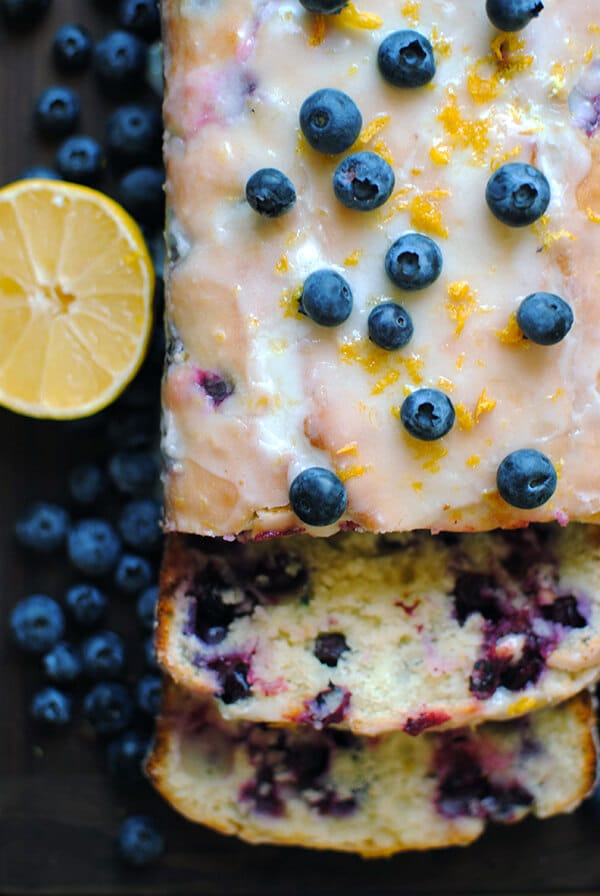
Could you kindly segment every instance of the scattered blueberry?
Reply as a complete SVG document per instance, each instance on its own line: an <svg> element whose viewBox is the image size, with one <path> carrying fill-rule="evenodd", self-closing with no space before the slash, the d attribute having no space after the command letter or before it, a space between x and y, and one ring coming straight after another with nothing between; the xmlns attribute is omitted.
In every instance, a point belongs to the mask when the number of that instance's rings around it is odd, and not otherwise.
<svg viewBox="0 0 600 896"><path fill-rule="evenodd" d="M320 269L310 274L304 282L300 302L300 312L306 315L319 325L329 327L337 326L346 320L352 312L353 298L351 288L345 279L333 269Z"/></svg>
<svg viewBox="0 0 600 896"><path fill-rule="evenodd" d="M107 480L103 471L95 463L84 463L74 467L69 476L68 485L70 496L77 504L87 507L96 503L106 489Z"/></svg>
<svg viewBox="0 0 600 896"><path fill-rule="evenodd" d="M54 63L59 72L67 74L82 72L87 68L91 60L93 45L91 36L87 29L80 25L68 23L59 27L55 33L52 44L52 55Z"/></svg>
<svg viewBox="0 0 600 896"><path fill-rule="evenodd" d="M304 470L293 480L289 492L290 502L293 512L306 524L314 526L326 526L335 523L345 512L347 505L347 497L345 488L342 482L332 471L318 467L312 467Z"/></svg>
<svg viewBox="0 0 600 896"><path fill-rule="evenodd" d="M80 655L77 649L67 642L58 642L43 658L43 666L46 677L56 683L68 683L72 682L78 678L82 671L82 663Z"/></svg>
<svg viewBox="0 0 600 896"><path fill-rule="evenodd" d="M154 585L145 589L140 595L137 601L136 610L138 618L143 628L151 633L154 628L155 615L158 598L158 586Z"/></svg>
<svg viewBox="0 0 600 896"><path fill-rule="evenodd" d="M389 278L395 285L405 290L414 291L423 289L435 282L440 275L442 268L442 254L436 243L428 237L420 233L411 232L403 235L392 244L386 253L385 262L385 268Z"/></svg>
<svg viewBox="0 0 600 896"><path fill-rule="evenodd" d="M119 107L108 118L105 133L105 143L108 156L112 164L119 170L126 170L136 166L155 163L160 161L162 139L162 120L158 110L151 106L134 104Z"/></svg>
<svg viewBox="0 0 600 896"><path fill-rule="evenodd" d="M143 646L145 666L152 671L159 671L160 667L159 664L153 635L149 635L145 640Z"/></svg>
<svg viewBox="0 0 600 896"><path fill-rule="evenodd" d="M53 687L47 687L34 694L30 709L31 715L34 720L50 727L60 727L66 725L70 721L71 715L71 699L61 691Z"/></svg>
<svg viewBox="0 0 600 896"><path fill-rule="evenodd" d="M153 820L145 816L130 816L124 820L119 830L117 844L119 856L126 864L136 867L146 866L156 861L164 851L164 837Z"/></svg>
<svg viewBox="0 0 600 896"><path fill-rule="evenodd" d="M118 524L121 535L125 543L134 550L144 552L153 551L159 547L162 539L162 532L160 527L161 507L157 501L150 499L137 499L129 502L125 505L120 515Z"/></svg>
<svg viewBox="0 0 600 896"><path fill-rule="evenodd" d="M148 587L153 578L153 571L152 567L146 558L138 555L124 553L118 561L114 576L115 586L121 591L128 594L135 594Z"/></svg>
<svg viewBox="0 0 600 896"><path fill-rule="evenodd" d="M537 17L544 7L544 3L533 0L486 0L486 12L491 23L501 31L510 32L519 31L528 25L532 18Z"/></svg>
<svg viewBox="0 0 600 896"><path fill-rule="evenodd" d="M324 14L328 15L338 13L347 6L348 0L300 0L301 5L307 10L314 13Z"/></svg>
<svg viewBox="0 0 600 896"><path fill-rule="evenodd" d="M369 211L380 207L391 195L395 181L394 173L390 165L380 156L372 152L364 151L346 157L338 166L333 176L333 186L336 197L346 207L361 211Z"/></svg>
<svg viewBox="0 0 600 896"><path fill-rule="evenodd" d="M502 498L510 505L523 509L533 509L545 504L555 492L557 484L557 476L555 468L548 457L535 449L522 449L513 452L503 459L498 468L497 475L497 487Z"/></svg>
<svg viewBox="0 0 600 896"><path fill-rule="evenodd" d="M368 319L368 331L370 340L379 347L391 351L405 346L410 340L413 334L413 325L411 317L405 309L399 304L389 301L380 304L371 310Z"/></svg>
<svg viewBox="0 0 600 896"><path fill-rule="evenodd" d="M49 553L55 551L63 545L69 528L70 520L68 513L61 507L51 503L38 501L29 505L18 519L15 526L16 537L20 544L32 550L42 553Z"/></svg>
<svg viewBox="0 0 600 896"><path fill-rule="evenodd" d="M61 138L73 133L78 128L81 110L81 104L78 94L70 88L58 85L46 88L40 95L35 103L34 114L36 127L42 136L52 138Z"/></svg>
<svg viewBox="0 0 600 896"><path fill-rule="evenodd" d="M52 168L42 165L35 165L26 169L19 175L19 179L23 180L30 179L36 179L61 180L63 179L59 172Z"/></svg>
<svg viewBox="0 0 600 896"><path fill-rule="evenodd" d="M129 727L134 711L134 702L127 688L118 682L99 682L85 695L83 708L85 717L95 730L97 734L103 736L117 734Z"/></svg>
<svg viewBox="0 0 600 896"><path fill-rule="evenodd" d="M120 492L127 495L141 494L150 490L156 485L159 471L157 461L152 453L144 451L119 451L112 456L109 461L108 470L111 481Z"/></svg>
<svg viewBox="0 0 600 896"><path fill-rule="evenodd" d="M34 27L45 14L50 5L51 0L0 0L0 17L8 27L17 30L29 30Z"/></svg>
<svg viewBox="0 0 600 896"><path fill-rule="evenodd" d="M348 651L349 649L345 636L341 633L337 632L328 632L324 633L319 633L315 642L314 654L321 663L330 667L336 667L340 658L344 652Z"/></svg>
<svg viewBox="0 0 600 896"><path fill-rule="evenodd" d="M33 594L19 601L12 610L9 623L11 635L16 645L23 651L34 654L44 654L55 646L63 635L65 623L63 613L59 604L48 596L41 594Z"/></svg>
<svg viewBox="0 0 600 896"><path fill-rule="evenodd" d="M420 87L430 82L434 76L436 69L432 45L425 36L414 30L401 30L388 35L379 46L378 55L378 66L381 74L385 80L394 86L408 88Z"/></svg>
<svg viewBox="0 0 600 896"><path fill-rule="evenodd" d="M107 746L107 760L108 770L114 784L122 790L132 791L141 787L146 783L142 765L150 745L150 737L141 731L131 730L125 732L114 739Z"/></svg>
<svg viewBox="0 0 600 896"><path fill-rule="evenodd" d="M526 163L515 162L503 165L494 172L488 182L486 190L486 200L489 208L496 218L507 226L516 227L526 226L534 222L544 214L549 204L551 195L549 182L540 170Z"/></svg>
<svg viewBox="0 0 600 896"><path fill-rule="evenodd" d="M98 185L103 173L105 165L105 160L102 147L94 138L84 135L76 135L67 138L58 149L56 156L56 165L60 173L66 180L94 187Z"/></svg>
<svg viewBox="0 0 600 896"><path fill-rule="evenodd" d="M123 639L116 633L112 631L102 631L91 636L82 643L81 650L83 669L86 675L96 680L103 680L118 677L123 670L125 663L125 647Z"/></svg>
<svg viewBox="0 0 600 896"><path fill-rule="evenodd" d="M301 129L310 146L320 152L327 154L337 154L343 152L352 146L359 134L362 126L362 117L354 101L345 93L336 89L324 88L313 93L302 104L299 117Z"/></svg>
<svg viewBox="0 0 600 896"><path fill-rule="evenodd" d="M95 586L88 584L76 584L68 589L65 596L65 606L76 624L82 628L92 628L101 622L107 614L108 602L106 596Z"/></svg>
<svg viewBox="0 0 600 896"><path fill-rule="evenodd" d="M131 32L149 43L159 39L161 30L159 9L156 0L121 0L118 10L117 20L119 27Z"/></svg>
<svg viewBox="0 0 600 896"><path fill-rule="evenodd" d="M413 437L425 441L437 440L447 434L451 429L455 420L455 413L453 405L447 395L436 389L423 388L415 391L406 398L401 406L400 417L405 428Z"/></svg>
<svg viewBox="0 0 600 896"><path fill-rule="evenodd" d="M119 181L116 188L116 197L122 206L140 223L150 227L162 227L164 221L165 207L164 181L165 177L164 172L161 168L146 166L142 166L128 171Z"/></svg>
<svg viewBox="0 0 600 896"><path fill-rule="evenodd" d="M569 304L557 295L545 292L537 292L526 297L521 303L517 313L517 322L524 335L531 341L541 345L553 345L561 341L571 329L574 319L573 313Z"/></svg>
<svg viewBox="0 0 600 896"><path fill-rule="evenodd" d="M296 200L296 194L293 184L285 174L277 169L271 168L263 168L254 173L247 182L245 192L248 203L257 213L270 218L277 217L286 213L292 208Z"/></svg>
<svg viewBox="0 0 600 896"><path fill-rule="evenodd" d="M95 576L105 575L113 570L121 553L121 542L111 523L99 518L79 520L70 530L67 540L67 546L69 558L74 566L86 575Z"/></svg>
<svg viewBox="0 0 600 896"><path fill-rule="evenodd" d="M136 94L143 87L146 67L147 46L139 37L124 30L116 30L111 32L96 44L94 52L94 67L100 86L109 97L119 98L123 99Z"/></svg>
<svg viewBox="0 0 600 896"><path fill-rule="evenodd" d="M138 708L145 714L155 717L159 711L162 687L161 677L157 675L147 674L140 679L136 686L136 700Z"/></svg>

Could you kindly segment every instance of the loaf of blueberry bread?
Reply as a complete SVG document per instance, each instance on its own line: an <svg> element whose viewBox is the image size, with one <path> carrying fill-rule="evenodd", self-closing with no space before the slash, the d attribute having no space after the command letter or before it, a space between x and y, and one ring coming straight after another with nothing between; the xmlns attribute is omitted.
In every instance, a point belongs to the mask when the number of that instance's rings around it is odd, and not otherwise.
<svg viewBox="0 0 600 896"><path fill-rule="evenodd" d="M318 731L308 726L276 727L223 720L210 700L196 698L170 684L167 689L147 772L154 785L178 811L195 821L254 842L299 845L357 852L367 856L384 856L400 850L422 849L470 843L482 833L488 820L512 824L531 812L541 818L574 809L593 786L596 768L594 717L589 694L583 694L556 708L544 709L519 720L411 738L397 731L371 739L332 729Z"/></svg>
<svg viewBox="0 0 600 896"><path fill-rule="evenodd" d="M599 426L600 325L597 296L600 229L600 11L596 0L552 0L519 31L503 32L487 16L485 0L436 0L345 3L281 0L164 0L166 150L169 258L167 277L168 362L164 385L165 522L170 530L222 536L301 532L328 535L337 528L383 532L426 529L468 531L517 526L529 521L600 521ZM334 9L330 16L303 7Z"/></svg>
<svg viewBox="0 0 600 896"><path fill-rule="evenodd" d="M156 643L162 668L180 685L198 694L212 694L224 718L283 723L308 723L318 727L337 724L367 736L399 728L410 734L521 715L541 706L566 699L595 680L600 672L600 528L576 523L562 529L555 524L542 524L525 529L461 535L404 534L396 538L343 532L324 540L301 536L243 544L184 535L169 535L162 570Z"/></svg>

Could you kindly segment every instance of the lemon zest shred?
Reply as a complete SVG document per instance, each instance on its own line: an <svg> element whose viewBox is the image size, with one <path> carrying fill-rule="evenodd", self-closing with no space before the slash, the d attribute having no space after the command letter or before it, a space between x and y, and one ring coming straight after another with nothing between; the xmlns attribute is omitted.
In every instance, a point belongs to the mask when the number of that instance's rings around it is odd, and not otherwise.
<svg viewBox="0 0 600 896"><path fill-rule="evenodd" d="M352 28L364 30L377 30L383 25L383 19L376 14L359 10L350 0L335 18L335 21L340 23L345 26Z"/></svg>

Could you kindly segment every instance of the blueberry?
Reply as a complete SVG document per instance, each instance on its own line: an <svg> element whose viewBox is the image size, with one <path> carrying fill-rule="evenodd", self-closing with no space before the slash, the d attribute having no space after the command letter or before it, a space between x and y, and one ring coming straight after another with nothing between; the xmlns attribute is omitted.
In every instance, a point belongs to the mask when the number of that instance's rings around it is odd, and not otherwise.
<svg viewBox="0 0 600 896"><path fill-rule="evenodd" d="M117 734L129 727L134 711L134 702L127 688L118 682L99 682L85 695L83 707L85 717L99 735L110 735Z"/></svg>
<svg viewBox="0 0 600 896"><path fill-rule="evenodd" d="M125 30L116 30L111 32L96 44L94 52L94 67L101 89L110 97L124 98L133 95L143 87L146 67L147 45L139 38Z"/></svg>
<svg viewBox="0 0 600 896"><path fill-rule="evenodd" d="M108 604L106 596L95 586L88 584L76 584L68 589L65 596L65 605L76 624L83 628L92 628L103 620L107 612Z"/></svg>
<svg viewBox="0 0 600 896"><path fill-rule="evenodd" d="M141 556L126 553L121 556L118 562L115 572L114 581L117 588L125 593L132 594L138 593L149 585L153 577L153 571L151 566L147 559Z"/></svg>
<svg viewBox="0 0 600 896"><path fill-rule="evenodd" d="M236 658L226 657L211 661L207 667L216 672L219 682L219 690L216 696L227 705L250 698L252 691L248 678L249 666L247 662L240 661Z"/></svg>
<svg viewBox="0 0 600 896"><path fill-rule="evenodd" d="M107 574L115 567L121 552L121 542L112 525L105 520L92 518L78 521L72 528L67 538L67 548L70 561L77 569L87 575L98 576Z"/></svg>
<svg viewBox="0 0 600 896"><path fill-rule="evenodd" d="M162 138L162 120L158 110L151 106L132 104L119 107L108 117L105 133L105 143L108 156L112 164L119 170L126 170L136 166L160 162Z"/></svg>
<svg viewBox="0 0 600 896"><path fill-rule="evenodd" d="M91 60L93 45L91 36L87 29L80 25L68 23L59 27L55 33L52 44L52 55L55 67L62 73L80 73L87 68Z"/></svg>
<svg viewBox="0 0 600 896"><path fill-rule="evenodd" d="M9 623L11 635L17 646L24 651L33 654L44 654L55 646L63 635L65 623L62 610L58 603L48 596L41 594L33 594L19 601L14 607L11 613Z"/></svg>
<svg viewBox="0 0 600 896"><path fill-rule="evenodd" d="M497 485L500 495L509 504L520 509L531 509L536 508L546 503L554 493L557 485L557 476L555 468L548 457L535 449L522 449L513 452L503 459L497 470Z"/></svg>
<svg viewBox="0 0 600 896"><path fill-rule="evenodd" d="M393 171L389 164L380 156L373 152L363 151L346 157L338 166L333 176L333 186L336 197L346 207L361 211L369 211L380 207L390 196L394 187L395 179Z"/></svg>
<svg viewBox="0 0 600 896"><path fill-rule="evenodd" d="M410 394L404 401L401 407L400 417L405 428L413 437L425 441L437 440L447 434L451 429L455 420L455 413L453 405L449 398L442 392L436 389L422 388Z"/></svg>
<svg viewBox="0 0 600 896"><path fill-rule="evenodd" d="M156 485L159 471L157 461L152 453L141 451L119 451L110 458L108 469L109 475L116 488L123 494L134 495L149 491Z"/></svg>
<svg viewBox="0 0 600 896"><path fill-rule="evenodd" d="M102 631L91 636L83 642L81 649L82 664L85 674L96 680L102 680L117 677L123 670L125 663L125 647L123 639L116 633L112 631Z"/></svg>
<svg viewBox="0 0 600 896"><path fill-rule="evenodd" d="M143 771L142 765L150 745L150 738L142 732L131 730L123 733L109 743L107 750L107 762L109 773L114 784L121 789L129 791L135 790L145 784L146 780Z"/></svg>
<svg viewBox="0 0 600 896"><path fill-rule="evenodd" d="M58 642L43 658L43 667L47 678L56 683L68 683L77 679L81 673L82 669L82 663L80 655L77 649L67 642Z"/></svg>
<svg viewBox="0 0 600 896"><path fill-rule="evenodd" d="M0 16L4 21L7 27L17 30L29 30L35 26L44 15L49 7L51 0L0 0Z"/></svg>
<svg viewBox="0 0 600 896"><path fill-rule="evenodd" d="M162 685L161 677L157 675L147 674L140 679L136 686L136 700L138 708L145 714L155 717L159 711L161 695Z"/></svg>
<svg viewBox="0 0 600 896"><path fill-rule="evenodd" d="M324 88L313 93L302 104L299 117L301 129L310 146L321 153L330 154L337 154L345 151L356 141L362 126L362 117L354 101L345 93L336 89Z"/></svg>
<svg viewBox="0 0 600 896"><path fill-rule="evenodd" d="M333 524L344 514L347 504L347 497L345 487L339 478L332 471L319 467L312 467L304 470L293 480L289 492L290 502L293 512L306 524L314 526L325 526Z"/></svg>
<svg viewBox="0 0 600 896"><path fill-rule="evenodd" d="M531 341L541 345L553 345L561 341L571 329L574 319L572 310L569 304L557 295L545 292L537 292L526 297L521 303L517 313L517 322L524 335Z"/></svg>
<svg viewBox="0 0 600 896"><path fill-rule="evenodd" d="M143 643L144 660L147 668L152 671L157 671L160 669L153 635L150 635Z"/></svg>
<svg viewBox="0 0 600 896"><path fill-rule="evenodd" d="M68 485L70 496L76 503L82 506L90 506L97 502L104 492L106 487L107 481L103 472L96 464L90 463L84 463L74 467L69 476Z"/></svg>
<svg viewBox="0 0 600 896"><path fill-rule="evenodd" d="M80 100L78 94L70 88L58 85L46 88L40 95L35 104L34 113L36 128L42 136L52 138L61 138L73 133L78 128L81 110Z"/></svg>
<svg viewBox="0 0 600 896"><path fill-rule="evenodd" d="M516 227L526 226L534 222L544 214L550 202L550 186L544 174L538 169L525 163L515 162L503 165L494 172L488 182L486 190L486 200L489 208L496 218L507 226Z"/></svg>
<svg viewBox="0 0 600 896"><path fill-rule="evenodd" d="M157 549L160 545L162 537L162 532L160 527L161 507L157 501L150 499L139 499L128 502L124 507L120 515L118 524L120 532L125 543L133 549L144 553Z"/></svg>
<svg viewBox="0 0 600 896"><path fill-rule="evenodd" d="M71 715L71 699L61 691L53 687L47 687L34 694L30 709L31 715L34 720L50 727L60 727L66 725L70 721Z"/></svg>
<svg viewBox="0 0 600 896"><path fill-rule="evenodd" d="M162 227L164 221L165 207L164 181L165 177L164 172L161 168L142 166L128 171L119 181L116 188L116 197L120 203L139 223L152 228L157 227Z"/></svg>
<svg viewBox="0 0 600 896"><path fill-rule="evenodd" d="M436 243L428 237L419 233L410 232L405 234L394 242L387 251L385 259L385 268L389 278L397 286L408 291L416 291L427 287L437 280L441 273L442 267L442 254Z"/></svg>
<svg viewBox="0 0 600 896"><path fill-rule="evenodd" d="M101 146L94 138L84 135L76 135L67 138L60 146L56 155L56 165L60 173L66 180L94 187L100 182L105 166L104 154Z"/></svg>
<svg viewBox="0 0 600 896"><path fill-rule="evenodd" d="M16 538L20 544L34 551L42 553L50 553L61 547L65 541L70 523L69 514L61 507L51 503L38 501L29 505L18 519L15 526Z"/></svg>
<svg viewBox="0 0 600 896"><path fill-rule="evenodd" d="M156 431L156 418L154 413L148 410L138 411L134 413L129 408L127 413L117 413L112 415L108 424L107 434L108 442L116 448L136 450L147 447L152 445L155 439Z"/></svg>
<svg viewBox="0 0 600 896"><path fill-rule="evenodd" d="M277 217L286 213L292 208L296 200L296 194L293 184L285 174L277 169L271 168L263 168L253 173L247 182L245 192L248 203L257 213L270 218Z"/></svg>
<svg viewBox="0 0 600 896"><path fill-rule="evenodd" d="M321 663L330 667L336 667L340 658L344 652L348 651L349 649L345 636L341 633L337 632L328 632L324 633L319 633L315 642L314 654Z"/></svg>
<svg viewBox="0 0 600 896"><path fill-rule="evenodd" d="M414 30L401 30L388 35L382 42L379 47L377 60L380 73L385 80L394 86L408 88L420 87L430 82L434 76L436 69L432 45L425 36Z"/></svg>
<svg viewBox="0 0 600 896"><path fill-rule="evenodd" d="M347 0L300 0L301 5L308 11L321 14L333 14L338 13L347 6Z"/></svg>
<svg viewBox="0 0 600 896"><path fill-rule="evenodd" d="M158 5L156 0L121 0L118 11L117 21L119 26L148 42L152 42L160 38L160 17Z"/></svg>
<svg viewBox="0 0 600 896"><path fill-rule="evenodd" d="M370 340L382 349L393 350L404 347L410 340L413 334L413 324L410 316L406 310L399 304L389 301L376 306L370 313L368 319L368 331Z"/></svg>
<svg viewBox="0 0 600 896"><path fill-rule="evenodd" d="M145 866L157 861L164 849L164 837L153 820L145 816L130 816L124 820L119 830L117 842L117 847L119 855L125 864L137 867Z"/></svg>
<svg viewBox="0 0 600 896"><path fill-rule="evenodd" d="M158 600L158 586L154 585L147 588L141 593L137 601L136 608L138 619L145 630L152 632L154 628L155 613Z"/></svg>
<svg viewBox="0 0 600 896"><path fill-rule="evenodd" d="M19 179L23 180L30 179L34 179L63 180L63 179L59 172L52 168L42 165L35 165L26 169L19 175Z"/></svg>
<svg viewBox="0 0 600 896"><path fill-rule="evenodd" d="M526 27L533 17L537 17L544 7L544 3L533 0L486 0L486 12L491 23L501 31L512 32L518 31Z"/></svg>
<svg viewBox="0 0 600 896"><path fill-rule="evenodd" d="M351 288L345 279L333 269L321 269L310 274L304 283L300 300L300 312L306 315L319 325L329 327L337 326L346 320L352 312L353 298Z"/></svg>

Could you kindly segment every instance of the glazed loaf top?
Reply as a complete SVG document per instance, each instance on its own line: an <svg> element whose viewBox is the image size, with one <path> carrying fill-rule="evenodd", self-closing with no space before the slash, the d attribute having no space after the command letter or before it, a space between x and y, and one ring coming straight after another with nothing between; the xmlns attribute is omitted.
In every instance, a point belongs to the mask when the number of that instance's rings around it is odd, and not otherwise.
<svg viewBox="0 0 600 896"><path fill-rule="evenodd" d="M522 32L498 32L487 20L484 1L367 2L362 15L350 4L338 16L307 13L296 0L166 0L164 7L166 56L166 147L170 261L167 276L168 363L164 386L164 438L167 529L214 535L267 534L308 528L290 507L289 486L306 468L324 468L336 474L348 504L335 523L310 530L326 536L339 527L381 532L422 528L469 531L516 526L531 520L600 520L600 476L596 475L600 436L600 314L596 297L600 280L600 11L596 2L553 0ZM307 97L323 87L349 94L363 116L360 134L348 151L332 156L312 149L299 126L299 110ZM516 228L500 222L485 203L491 174L516 161L533 165L548 181L551 197L545 213L534 223ZM390 165L396 180L389 199L372 211L349 209L334 194L332 178L341 160L357 152L374 153ZM415 29L432 43L436 69L430 82L416 89L393 86L384 79L376 61L383 38L400 29ZM542 452L557 473L557 490L537 507L520 509L497 492L497 471L503 459L522 448ZM432 239L441 251L442 269L434 283L417 291L399 288L386 273L385 255L398 238L412 231ZM344 276L354 298L350 316L337 326L321 326L299 308L307 275L324 268ZM525 336L515 316L525 296L542 291L560 296L572 307L574 325L558 344L542 345ZM455 416L451 430L432 440L413 436L400 419L405 398L427 388L451 400ZM295 187L296 202L287 213L273 219L257 213L245 199L246 182L255 171L267 167L283 171ZM373 308L388 300L401 304L413 322L412 339L391 352L369 340L367 319Z"/></svg>

